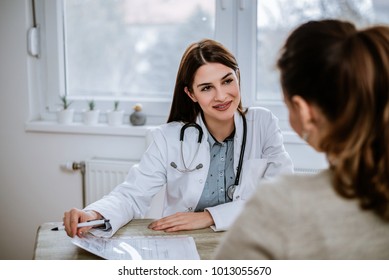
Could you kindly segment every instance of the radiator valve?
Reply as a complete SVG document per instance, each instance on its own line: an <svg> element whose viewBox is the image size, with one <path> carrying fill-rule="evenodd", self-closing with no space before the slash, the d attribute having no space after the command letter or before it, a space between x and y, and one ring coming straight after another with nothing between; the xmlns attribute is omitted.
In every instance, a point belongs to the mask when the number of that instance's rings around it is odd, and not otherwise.
<svg viewBox="0 0 389 280"><path fill-rule="evenodd" d="M79 162L67 162L61 165L61 168L67 171L75 171L80 170L81 172L85 172L85 162L83 161Z"/></svg>

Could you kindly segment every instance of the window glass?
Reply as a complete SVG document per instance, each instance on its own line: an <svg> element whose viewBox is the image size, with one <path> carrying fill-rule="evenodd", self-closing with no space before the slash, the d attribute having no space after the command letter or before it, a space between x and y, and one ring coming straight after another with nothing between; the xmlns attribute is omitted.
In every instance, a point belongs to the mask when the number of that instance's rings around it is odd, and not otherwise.
<svg viewBox="0 0 389 280"><path fill-rule="evenodd" d="M66 89L67 94L72 97L83 97L90 96L106 98L114 97L171 98L179 62L184 51L189 44L204 38L214 38L215 22L215 1L209 0L98 0L65 0L64 5L64 17L65 27L64 31L65 51Z"/></svg>
<svg viewBox="0 0 389 280"><path fill-rule="evenodd" d="M346 0L342 1L334 0L301 0L297 1L281 0L274 0L270 1L258 0L257 7L257 71L256 75L257 89L256 100L281 100L282 96L279 84L279 79L278 72L275 65L278 57L278 53L288 34L296 27L305 21L318 19L333 18L341 19L351 21L359 27L365 26L375 23L389 23L389 1L385 0Z"/></svg>

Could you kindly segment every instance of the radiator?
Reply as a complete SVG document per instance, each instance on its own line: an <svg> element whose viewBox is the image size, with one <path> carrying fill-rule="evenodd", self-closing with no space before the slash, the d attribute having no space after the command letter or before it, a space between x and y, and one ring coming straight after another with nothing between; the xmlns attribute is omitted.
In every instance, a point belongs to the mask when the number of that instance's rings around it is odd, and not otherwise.
<svg viewBox="0 0 389 280"><path fill-rule="evenodd" d="M101 158L95 157L85 161L85 206L101 198L115 188L116 186L124 181L127 175L129 170L138 161L123 159ZM162 211L164 195L164 188L152 200L150 209L146 215L146 218L160 218Z"/></svg>
<svg viewBox="0 0 389 280"><path fill-rule="evenodd" d="M93 158L85 161L85 202L87 205L101 198L105 195L109 193L115 186L123 182L130 168L138 162L128 160L120 159L98 158Z"/></svg>

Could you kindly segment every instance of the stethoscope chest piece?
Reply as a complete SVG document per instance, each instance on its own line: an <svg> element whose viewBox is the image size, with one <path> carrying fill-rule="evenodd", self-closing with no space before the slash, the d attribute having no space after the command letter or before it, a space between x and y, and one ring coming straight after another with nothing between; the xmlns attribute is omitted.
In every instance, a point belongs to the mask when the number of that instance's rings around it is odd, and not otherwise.
<svg viewBox="0 0 389 280"><path fill-rule="evenodd" d="M227 189L227 195L230 200L233 200L233 197L236 189L236 185L232 184L234 185L230 185Z"/></svg>

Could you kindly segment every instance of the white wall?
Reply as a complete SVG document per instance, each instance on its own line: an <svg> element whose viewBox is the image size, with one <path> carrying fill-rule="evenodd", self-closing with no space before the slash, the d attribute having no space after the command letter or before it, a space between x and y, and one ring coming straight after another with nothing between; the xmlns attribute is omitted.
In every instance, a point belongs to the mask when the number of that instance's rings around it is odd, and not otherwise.
<svg viewBox="0 0 389 280"><path fill-rule="evenodd" d="M30 104L35 103L29 100L28 75L28 56L26 50L26 31L31 26L29 11L30 4L29 0L0 0L0 126L1 132L0 155L0 223L2 227L0 241L0 259L32 259L36 232L40 224L50 221L61 221L64 212L72 207L82 207L81 184L81 176L78 172L68 173L61 170L59 165L68 161L81 161L94 156L139 159L145 148L145 139L141 137L107 136L71 134L25 132L25 124L28 120ZM300 164L299 155L306 150L306 146L300 144L296 145L287 143L287 148L294 159ZM308 163L313 169L324 165L323 157L308 149L309 156L312 160L317 162L316 166Z"/></svg>
<svg viewBox="0 0 389 280"><path fill-rule="evenodd" d="M70 173L61 170L60 165L68 161L80 161L94 156L138 159L145 148L144 138L136 137L82 135L39 133L25 132L25 125L29 115L29 103L26 42L26 33L31 24L27 21L29 10L29 0L0 0L0 124L1 132L0 155L0 221L2 226L0 238L0 259L32 259L35 237L38 226L44 222L53 221L61 221L65 210L82 206L81 185L81 176L78 172Z"/></svg>

